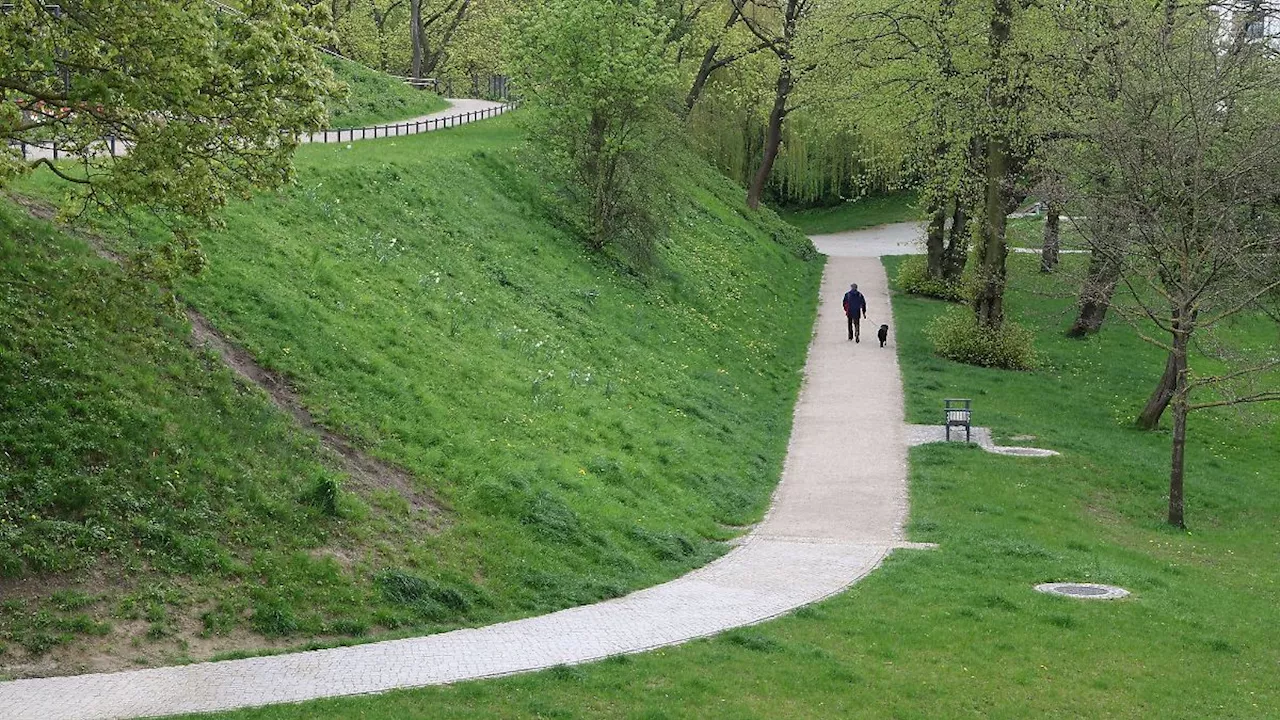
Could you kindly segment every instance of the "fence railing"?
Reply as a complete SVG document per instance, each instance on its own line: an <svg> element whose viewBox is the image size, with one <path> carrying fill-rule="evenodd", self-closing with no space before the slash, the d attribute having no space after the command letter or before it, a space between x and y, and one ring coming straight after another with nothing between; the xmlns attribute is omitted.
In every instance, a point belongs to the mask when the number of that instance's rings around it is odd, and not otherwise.
<svg viewBox="0 0 1280 720"><path fill-rule="evenodd" d="M47 158L57 161L63 159L68 159L84 157L85 153L74 151L69 152L66 148L66 144L60 144L57 140L28 142L9 140L10 147L17 145L20 149L21 155L24 160ZM88 155L92 156L109 155L113 157L120 157L126 155L131 144L113 137L107 137L91 145ZM77 144L78 149L84 147Z"/></svg>
<svg viewBox="0 0 1280 720"><path fill-rule="evenodd" d="M406 136L453 127L503 114L519 107L521 101L515 100L501 105L434 118L427 118L399 123L378 125L355 128L328 129L308 135L303 140L308 143L335 143L358 140ZM19 146L23 160L46 158L56 161L65 158L83 157L81 152L68 153L65 146L55 140L44 142L10 142ZM127 154L130 144L114 137L108 137L96 142L97 148L89 154L117 157Z"/></svg>
<svg viewBox="0 0 1280 720"><path fill-rule="evenodd" d="M435 118L427 118L401 123L378 125L356 128L330 129L311 134L306 142L335 143L358 140L406 136L453 127L503 114L520 106L520 101L516 100L497 106Z"/></svg>

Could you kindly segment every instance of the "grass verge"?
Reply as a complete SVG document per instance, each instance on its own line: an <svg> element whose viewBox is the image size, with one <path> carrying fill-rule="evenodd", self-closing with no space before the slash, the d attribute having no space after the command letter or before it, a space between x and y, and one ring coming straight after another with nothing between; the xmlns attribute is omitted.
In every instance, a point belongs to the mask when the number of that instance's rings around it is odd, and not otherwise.
<svg viewBox="0 0 1280 720"><path fill-rule="evenodd" d="M867 228L885 224L918 220L924 218L916 205L918 198L914 192L903 192L890 195L855 199L834 207L780 212L781 217L808 235L820 235Z"/></svg>
<svg viewBox="0 0 1280 720"><path fill-rule="evenodd" d="M348 86L349 94L344 100L331 102L329 129L350 128L402 121L440 111L448 107L448 103L434 92L418 90L392 77L340 58L327 57L326 61L337 79Z"/></svg>
<svg viewBox="0 0 1280 720"><path fill-rule="evenodd" d="M935 551L898 551L880 569L840 596L777 621L671 649L513 678L218 715L229 720L476 718L758 718L1021 718L1039 716L1130 718L1273 718L1280 712L1280 687L1273 681L1280 658L1280 565L1280 496L1274 484L1280 413L1266 406L1196 416L1189 454L1189 533L1163 525L1169 437L1130 430L1127 424L1162 368L1162 360L1126 327L1114 324L1086 343L1061 336L1070 294L1060 278L1036 273L1036 258L1011 257L1010 304L1022 323L1036 328L1048 365L1034 372L1014 373L963 366L934 358L921 329L948 305L904 296L895 297L895 327L911 422L936 422L942 397L973 396L977 422L994 427L998 437L1035 435L1019 442L1062 450L1060 459L1003 458L961 446L929 446L911 451L911 539L940 543ZM1122 584L1135 594L1124 602L1094 603L1036 594L1032 585L1058 579Z"/></svg>

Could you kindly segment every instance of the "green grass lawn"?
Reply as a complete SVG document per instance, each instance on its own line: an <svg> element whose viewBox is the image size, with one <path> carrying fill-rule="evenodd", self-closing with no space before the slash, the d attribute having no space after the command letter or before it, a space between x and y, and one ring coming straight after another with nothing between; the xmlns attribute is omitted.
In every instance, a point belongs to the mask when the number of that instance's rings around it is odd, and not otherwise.
<svg viewBox="0 0 1280 720"><path fill-rule="evenodd" d="M333 102L329 107L330 117L329 128L350 128L403 121L445 109L449 104L435 92L418 90L390 76L364 67L356 63L338 58L328 57L326 61L338 79L348 87L349 93L345 99Z"/></svg>
<svg viewBox="0 0 1280 720"><path fill-rule="evenodd" d="M1007 241L1009 246L1039 249L1043 247L1045 220L1043 216L1012 219L1008 221L1007 232ZM1087 241L1075 227L1069 219L1063 218L1060 223L1059 238L1060 248L1072 250L1085 249L1089 247Z"/></svg>
<svg viewBox="0 0 1280 720"><path fill-rule="evenodd" d="M849 591L780 620L671 649L507 679L223 714L229 720L476 718L1028 718L1273 718L1280 715L1280 489L1276 485L1280 414L1274 406L1198 415L1192 421L1188 471L1188 533L1164 525L1169 434L1131 431L1128 423L1162 368L1162 359L1123 325L1108 325L1099 337L1081 343L1061 337L1070 309L1069 289L1059 276L1040 276L1034 257L1013 257L1009 308L1020 321L1037 328L1047 366L1030 373L1011 373L956 365L933 357L920 328L945 305L909 297L895 297L895 331L911 422L936 422L942 397L973 397L977 423L993 426L999 436L1034 434L1036 444L1061 450L1059 459L997 457L972 448L931 446L912 450L910 539L939 543L935 551L898 551L878 570ZM1056 579L1116 583L1134 592L1126 601L1093 603L1036 594L1031 586Z"/></svg>
<svg viewBox="0 0 1280 720"><path fill-rule="evenodd" d="M741 526L759 520L779 476L812 321L821 262L806 239L771 213L746 213L740 189L692 159L681 167L665 208L672 227L652 272L634 274L591 252L567 230L512 117L410 138L302 148L296 185L228 208L225 229L203 237L210 269L180 288L182 296L294 385L317 420L414 475L413 494L346 481L335 518L320 513L323 486L335 474L319 465L317 449L253 393L240 392L216 363L184 348L184 328L151 305L117 322L94 302L119 312L150 292L126 284L76 242L12 218L0 280L6 313L23 319L1 338L3 393L21 413L1 419L0 556L6 556L5 576L25 578L33 594L0 614L0 674L39 674L38 663L61 656L65 673L102 642L126 662L208 657L224 649L252 650L434 631L522 616L609 598L677 576L719 555ZM44 176L24 182L23 191L53 196L62 189ZM49 590L80 594L60 605ZM143 580L150 594L134 602Z"/></svg>
<svg viewBox="0 0 1280 720"><path fill-rule="evenodd" d="M794 225L807 235L827 234L860 229L886 224L924 219L920 209L916 207L917 197L913 191L883 196L869 197L848 201L838 206L780 213L785 220Z"/></svg>

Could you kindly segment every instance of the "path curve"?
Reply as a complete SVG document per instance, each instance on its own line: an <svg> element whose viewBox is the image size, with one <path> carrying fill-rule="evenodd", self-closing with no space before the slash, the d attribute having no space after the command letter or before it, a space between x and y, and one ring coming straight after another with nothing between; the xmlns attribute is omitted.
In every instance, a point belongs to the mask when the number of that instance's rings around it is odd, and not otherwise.
<svg viewBox="0 0 1280 720"><path fill-rule="evenodd" d="M522 620L416 638L292 654L114 673L0 682L0 713L8 720L93 720L214 711L433 685L537 670L671 645L769 619L839 592L874 570L895 547L919 547L902 540L907 506L907 444L899 369L895 349L847 341L840 299L849 282L857 282L868 299L869 325L891 318L886 275L875 257L831 257L823 277L820 306L783 473L768 514L743 543L718 560L676 580L617 599Z"/></svg>
<svg viewBox="0 0 1280 720"><path fill-rule="evenodd" d="M503 114L510 109L511 103L474 99L445 98L450 107L430 114L395 122L368 126L365 130L370 130L363 136L349 135L343 138L343 133L359 133L363 128L333 128L302 137L303 143L343 143L375 138L372 128L380 129L377 138L406 136L453 127L489 117L479 115L487 111L496 114Z"/></svg>
<svg viewBox="0 0 1280 720"><path fill-rule="evenodd" d="M303 144L318 143L345 143L371 139L406 136L455 127L506 113L513 108L515 104L475 99L447 99L449 107L433 113L393 123L388 123L358 128L332 128L300 137ZM56 155L52 145L36 144L24 144L21 149L24 159L31 160L76 157L64 151ZM130 145L124 142L112 143L103 142L91 152L95 156L105 156L122 157L128 153Z"/></svg>
<svg viewBox="0 0 1280 720"><path fill-rule="evenodd" d="M813 236L811 238L818 250L828 255L859 256L920 255L927 254L924 238L926 224L922 222L903 222L883 225L865 229ZM1009 253L1041 255L1042 248L1009 246ZM1085 249L1060 249L1059 254L1086 254L1091 251Z"/></svg>

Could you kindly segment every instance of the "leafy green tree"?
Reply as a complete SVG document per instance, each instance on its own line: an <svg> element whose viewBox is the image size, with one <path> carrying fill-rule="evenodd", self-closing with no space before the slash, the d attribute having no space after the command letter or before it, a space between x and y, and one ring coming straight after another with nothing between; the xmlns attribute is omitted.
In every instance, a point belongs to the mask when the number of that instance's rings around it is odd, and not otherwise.
<svg viewBox="0 0 1280 720"><path fill-rule="evenodd" d="M792 97L798 82L815 67L800 61L797 55L801 34L807 30L807 23L817 3L812 0L733 0L734 6L747 29L759 40L760 44L778 59L778 71L759 164L748 187L747 206L753 209L758 208L767 182L772 172L780 150L786 117L796 109Z"/></svg>
<svg viewBox="0 0 1280 720"><path fill-rule="evenodd" d="M292 175L292 154L303 135L324 125L326 100L339 90L313 46L326 40L301 9L278 0L245 0L242 12L222 10L202 0L142 0L126 3L109 0L83 0L59 6L21 0L0 12L0 139L0 185L43 165L71 185L77 200L112 212L143 207L182 221L211 222L230 196L287 183ZM198 268L200 257L194 241L178 233L179 263ZM22 143L57 142L63 163L37 151L24 157ZM106 138L129 151L112 156Z"/></svg>
<svg viewBox="0 0 1280 720"><path fill-rule="evenodd" d="M444 60L459 29L466 21L473 5L473 0L446 0L434 4L424 0L409 0L410 10L409 22L412 54L410 74L413 78L431 77Z"/></svg>
<svg viewBox="0 0 1280 720"><path fill-rule="evenodd" d="M626 249L645 252L661 228L658 196L663 184L663 155L676 120L678 82L666 39L672 27L653 0L547 0L526 8L521 16L515 55L518 86L532 105L531 128L554 173L564 180L570 201L590 247L598 250L614 242Z"/></svg>
<svg viewBox="0 0 1280 720"><path fill-rule="evenodd" d="M1095 43L1090 35L1099 23L1092 3L1039 4L1028 0L841 0L823 7L819 24L828 29L826 42L846 57L827 74L826 86L849 85L845 114L879 140L877 145L914 168L924 180L922 197L930 212L928 270L933 279L954 281L964 267L966 246L971 244L975 269L971 304L979 330L998 334L1004 322L1008 215L1028 192L1027 178L1041 152L1068 133L1072 120L1069 108L1086 97Z"/></svg>

